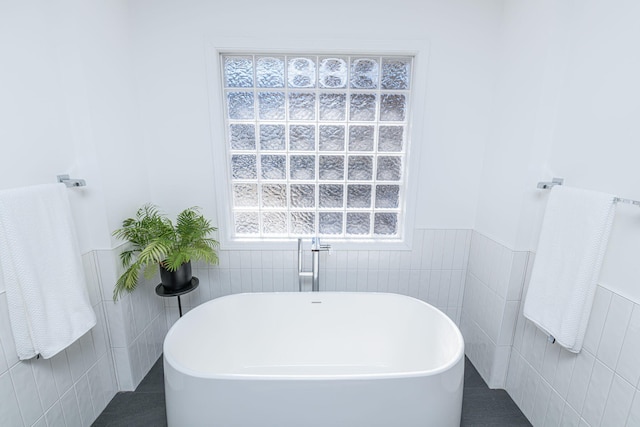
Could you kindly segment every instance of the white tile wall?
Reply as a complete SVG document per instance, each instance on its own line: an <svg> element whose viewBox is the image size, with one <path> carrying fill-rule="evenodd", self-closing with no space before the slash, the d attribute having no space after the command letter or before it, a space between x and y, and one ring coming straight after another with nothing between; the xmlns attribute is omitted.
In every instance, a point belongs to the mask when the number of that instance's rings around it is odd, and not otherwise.
<svg viewBox="0 0 640 427"><path fill-rule="evenodd" d="M473 232L470 251L462 312L461 327L465 339L467 355L490 386L505 389L534 426L583 426L587 427L640 426L640 394L638 390L640 378L640 306L600 286L597 289L582 352L578 354L570 353L558 345L549 343L546 335L523 317L521 299L525 295L535 254L526 252L514 252L477 232Z"/></svg>
<svg viewBox="0 0 640 427"><path fill-rule="evenodd" d="M558 345L549 343L546 339L539 339L538 329L522 315L522 307L519 311L509 366L506 390L535 426L580 426L597 427L622 426L635 427L640 426L639 392L638 388L640 351L639 336L640 306L600 286L597 290L583 349L579 354L570 353ZM531 406L531 394L544 394L550 388L551 399L537 401Z"/></svg>
<svg viewBox="0 0 640 427"><path fill-rule="evenodd" d="M94 258L100 285L98 288L100 300L106 314L106 321L109 341L108 348L114 361L118 390L123 391L134 390L161 354L163 340L167 330L163 299L155 294L154 288L159 283L159 279L155 277L149 280L143 279L134 292L125 294L115 303L112 298L114 285L119 275L122 271L118 258L122 247L111 250L94 250Z"/></svg>
<svg viewBox="0 0 640 427"><path fill-rule="evenodd" d="M364 291L401 293L421 299L439 308L458 324L460 320L464 284L471 240L471 230L443 230L417 229L413 237L413 249L409 251L361 250L341 251L337 250L321 254L320 290L329 291ZM218 252L220 261L218 266L194 264L193 274L201 280L197 290L181 298L184 313L196 306L211 299L230 294L244 292L279 291L298 291L297 251L222 251ZM165 298L165 313L168 328L179 318L176 298ZM305 270L310 268L311 254L305 257ZM310 290L310 283L306 283L303 290Z"/></svg>
<svg viewBox="0 0 640 427"><path fill-rule="evenodd" d="M534 254L526 252L515 252L480 234L469 230L416 230L412 251L338 251L322 255L321 288L328 291L370 291L403 293L426 301L442 310L459 324L464 334L467 354L490 386L505 388L534 426L640 426L640 306L602 287L598 287L582 353L576 355L547 342L545 335L523 317L521 299L525 294ZM98 318L98 326L70 347L50 360L19 361L13 344L4 293L0 297L0 426L64 426L89 425L106 406L117 390L133 390L160 355L166 330L179 318L176 298L158 298L153 291L158 279L144 281L135 292L114 303L112 299L113 284L119 273L116 250L92 251L83 256L91 300ZM182 298L184 312L213 298L240 292L275 291L298 291L296 251L220 251L220 266L194 265L194 275L200 278L200 288Z"/></svg>
<svg viewBox="0 0 640 427"><path fill-rule="evenodd" d="M465 339L466 353L483 378L491 388L504 388L506 379L511 349L523 284L526 276L529 252L516 252L474 231L472 234L461 319L461 329Z"/></svg>
<svg viewBox="0 0 640 427"><path fill-rule="evenodd" d="M9 322L6 294L0 292L0 426L88 426L94 421L117 391L111 352L109 347L99 281L96 272L93 252L82 256L90 299L97 316L97 325L90 331L68 348L50 359L35 359L19 362Z"/></svg>

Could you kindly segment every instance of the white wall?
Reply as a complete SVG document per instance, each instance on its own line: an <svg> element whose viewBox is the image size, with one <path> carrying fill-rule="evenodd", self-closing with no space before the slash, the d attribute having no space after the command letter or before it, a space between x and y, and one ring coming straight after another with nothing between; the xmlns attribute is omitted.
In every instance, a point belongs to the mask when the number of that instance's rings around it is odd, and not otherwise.
<svg viewBox="0 0 640 427"><path fill-rule="evenodd" d="M475 229L515 250L535 250L547 193L534 189L538 180L549 180L553 176L564 177L566 185L617 194L622 197L640 199L640 171L635 164L640 152L640 129L637 118L640 112L640 80L636 79L640 71L640 52L637 48L640 30L636 22L640 12L640 3L631 0L568 2L518 0L506 2L502 47L503 72L499 79L497 102L482 175L482 186ZM630 255L640 251L639 213L636 207L620 204L600 281L607 288L636 301L640 301L640 291L635 284L640 278L640 264L629 261Z"/></svg>
<svg viewBox="0 0 640 427"><path fill-rule="evenodd" d="M423 140L413 142L421 145L420 196L415 228L469 228L473 225L478 190L477 177L480 172L488 124L490 99L496 76L495 46L500 16L501 1L444 0L395 2L391 11L387 2L375 1L366 3L334 1L318 3L286 1L271 2L247 1L239 8L237 3L196 0L163 2L139 0L132 2L136 82L140 99L145 144L155 152L147 160L154 165L150 171L153 200L173 213L193 204L204 206L206 215L216 216L212 155L211 140L208 99L209 91L206 72L205 46L218 38L302 37L312 39L425 39L429 45L429 74L417 77L427 79L428 91L424 121L425 135Z"/></svg>
<svg viewBox="0 0 640 427"><path fill-rule="evenodd" d="M550 168L557 174L566 177L567 184L615 194L624 197L640 200L640 169L636 166L640 154L640 79L640 51L637 47L640 39L640 28L637 24L640 13L640 2L627 0L616 0L612 2L590 1L578 5L575 10L574 30L563 90L559 98L553 148L549 161ZM637 207L619 204L613 231L600 280L603 286L636 302L640 302L640 265L633 261L633 254L640 253L640 212Z"/></svg>
<svg viewBox="0 0 640 427"><path fill-rule="evenodd" d="M537 181L564 176L566 185L616 194L622 197L638 199L640 174L633 164L640 153L639 98L640 51L636 47L640 34L637 19L640 14L640 3L625 0L553 1L510 0L506 2L501 47L502 72L499 81L490 137L487 146L474 235L517 253L535 250L548 192L535 189ZM545 334L523 317L521 304L513 337L505 388L534 425L637 425L640 419L640 394L634 361L639 357L637 315L640 292L636 284L640 278L640 270L632 255L640 250L640 211L634 206L619 205L585 339L584 350L577 356L547 342ZM485 302L465 296L462 313L462 328L473 352L468 353L474 364L478 363L486 380L491 383L495 367L504 368L504 361L494 355L496 344L484 331L476 313L487 303L497 301L489 291ZM516 321L511 310L504 309L503 317L512 328ZM468 280L466 290L480 288ZM469 270L472 276L474 254L472 249ZM502 261L498 269L508 268L508 263ZM532 262L536 254L529 252L529 258Z"/></svg>
<svg viewBox="0 0 640 427"><path fill-rule="evenodd" d="M0 19L0 55L3 59L3 65L0 69L0 111L0 141L3 153L0 171L0 188L4 189L36 184L53 183L57 174L65 173L86 178L95 185L95 180L87 165L96 163L92 156L83 156L83 164L76 156L74 132L67 107L67 98L73 95L66 86L59 64L57 39L60 31L52 22L46 1L3 3ZM103 204L95 197L96 189L94 185L90 191L82 191L83 198L88 198L96 224L95 231L80 235L81 245L85 250L94 241L99 241L105 214Z"/></svg>
<svg viewBox="0 0 640 427"><path fill-rule="evenodd" d="M145 201L152 200L171 214L191 205L202 205L207 216L216 218L212 143L205 55L207 43L218 38L284 37L425 40L429 43L429 68L426 76L428 89L424 121L424 140L413 142L421 145L420 194L415 229L475 229L507 253L534 250L547 194L534 188L537 181L561 175L569 185L640 199L640 172L635 165L640 149L640 96L639 3L634 0L537 1L529 0L399 0L390 11L383 1L363 3L331 0L318 4L289 1L245 2L238 14L238 3L197 0L106 0L101 2L25 0L0 4L0 145L0 189L52 182L60 172L87 179L87 188L70 190L82 251L114 247L110 232ZM640 301L640 264L629 260L640 251L640 213L636 207L620 205L601 278L602 289L636 304ZM265 287L262 277L244 280L242 260L238 268L230 259L225 268L240 275L240 288ZM518 347L518 357L535 365L531 346ZM266 270L273 254L251 252ZM195 301L202 302L215 294L212 281ZM354 251L342 255L357 264L360 254ZM201 269L198 274L215 276L214 269ZM607 306L593 315L611 313ZM482 283L493 292L489 278ZM131 384L141 376L137 370Z"/></svg>
<svg viewBox="0 0 640 427"><path fill-rule="evenodd" d="M56 175L66 173L74 177L86 179L88 187L68 190L87 277L87 285L98 323L90 332L50 360L18 361L9 322L4 284L0 282L0 391L3 403L0 407L0 425L15 426L47 425L66 426L90 425L110 401L117 389L113 358L120 355L112 342L113 322L108 324L103 307L115 305L101 294L102 279L95 264L93 248L112 248L111 232L128 215L149 197L147 168L136 125L136 107L129 63L128 15L125 1L88 2L80 0L17 0L0 3L0 190L38 184L55 183ZM130 347L137 357L131 357L132 384L139 381L159 354L161 339L142 323L153 319L149 309L147 319L131 323L138 334ZM118 379L121 383L122 371L118 369ZM130 297L128 301L137 301L141 298ZM136 313L147 313L137 308Z"/></svg>
<svg viewBox="0 0 640 427"><path fill-rule="evenodd" d="M55 182L56 175L64 173L87 180L87 188L69 190L82 251L112 246L111 231L120 225L122 219L148 198L147 165L136 127L136 107L129 63L128 15L125 1L87 2L79 0L28 0L3 2L0 8L0 54L2 61L0 72L0 139L2 150L0 169L0 189Z"/></svg>
<svg viewBox="0 0 640 427"><path fill-rule="evenodd" d="M500 41L500 68L490 134L484 155L484 167L481 177L481 189L475 226L476 230L512 249L530 249L533 240L528 234L538 220L539 204L545 198L536 189L536 181L550 179L551 173L545 166L551 143L550 130L553 126L557 100L553 91L547 89L559 78L555 76L562 71L554 69L556 56L562 58L563 34L566 30L561 23L564 11L559 3L546 0L539 2L519 1L506 1Z"/></svg>

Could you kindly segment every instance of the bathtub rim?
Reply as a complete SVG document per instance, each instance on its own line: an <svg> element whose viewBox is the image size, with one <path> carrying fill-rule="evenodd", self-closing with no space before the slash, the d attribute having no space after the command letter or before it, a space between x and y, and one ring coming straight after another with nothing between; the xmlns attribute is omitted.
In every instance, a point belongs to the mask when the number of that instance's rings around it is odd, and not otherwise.
<svg viewBox="0 0 640 427"><path fill-rule="evenodd" d="M434 376L452 369L464 358L465 343L461 331L454 321L441 310L426 302L411 296L386 292L339 292L335 291L319 292L323 294L370 294L383 295L387 297L400 298L404 299L408 298L427 306L427 308L437 311L439 316L442 316L454 332L459 345L457 350L449 362L436 368L432 369L403 372L355 374L238 374L218 374L204 373L187 368L178 363L167 350L167 342L179 322L195 310L203 309L206 304L215 301L228 298L235 298L248 295L264 294L268 295L287 294L297 294L301 292L289 291L280 292L246 292L222 296L208 301L194 308L185 314L174 323L167 333L163 341L163 363L170 365L175 370L185 375L201 379L258 381L267 380L300 381L339 380L373 380L390 379L413 378Z"/></svg>

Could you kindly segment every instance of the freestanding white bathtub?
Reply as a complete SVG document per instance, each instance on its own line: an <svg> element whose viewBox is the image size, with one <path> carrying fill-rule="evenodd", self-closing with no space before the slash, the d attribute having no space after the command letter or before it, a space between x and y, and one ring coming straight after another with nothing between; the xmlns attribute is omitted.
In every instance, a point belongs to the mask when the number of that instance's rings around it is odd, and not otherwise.
<svg viewBox="0 0 640 427"><path fill-rule="evenodd" d="M254 293L233 295L212 300L190 311L170 329L164 343L164 369L168 426L265 427L443 427L460 425L464 369L464 343L458 328L447 316L430 305L410 297L394 294L370 293Z"/></svg>

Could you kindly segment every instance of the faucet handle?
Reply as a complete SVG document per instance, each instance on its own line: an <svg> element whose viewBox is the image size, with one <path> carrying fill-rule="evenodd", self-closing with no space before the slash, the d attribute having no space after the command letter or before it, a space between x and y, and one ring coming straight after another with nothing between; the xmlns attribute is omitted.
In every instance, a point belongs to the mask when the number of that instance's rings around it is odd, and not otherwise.
<svg viewBox="0 0 640 427"><path fill-rule="evenodd" d="M326 244L322 244L319 249L320 251L324 251L328 252L329 257L331 254L332 256L332 249L331 245Z"/></svg>
<svg viewBox="0 0 640 427"><path fill-rule="evenodd" d="M327 244L322 244L319 237L313 237L312 240L312 246L311 250L314 251L329 251L331 248L331 246Z"/></svg>

